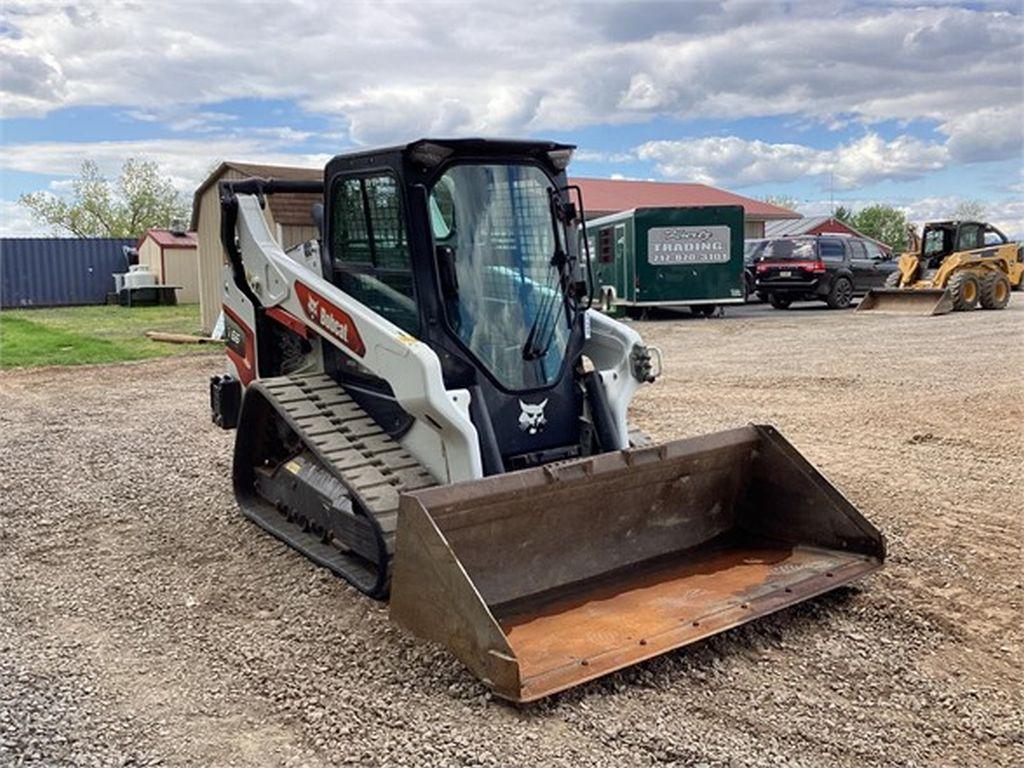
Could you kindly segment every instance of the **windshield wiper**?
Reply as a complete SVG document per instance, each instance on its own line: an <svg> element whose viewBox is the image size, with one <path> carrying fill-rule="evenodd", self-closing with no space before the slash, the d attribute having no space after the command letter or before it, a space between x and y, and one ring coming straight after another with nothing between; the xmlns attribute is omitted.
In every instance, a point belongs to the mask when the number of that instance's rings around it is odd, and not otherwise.
<svg viewBox="0 0 1024 768"><path fill-rule="evenodd" d="M570 260L567 240L563 248L563 239L567 235L561 227L569 223L569 207L561 204L559 195L561 190L548 188L548 201L554 247L554 251L549 262L548 282L544 285L539 310L529 330L522 352L524 360L534 360L542 358L546 355L554 340L558 325L558 314L565 306L569 284L568 272ZM554 284L550 281L553 272L555 276Z"/></svg>
<svg viewBox="0 0 1024 768"><path fill-rule="evenodd" d="M548 281L543 288L543 295L536 315L527 335L522 352L524 360L537 360L546 355L553 341L557 327L557 317L562 298L560 277L566 261L566 255L561 249L557 249L552 257L548 274ZM555 274L557 287L551 286L550 275Z"/></svg>

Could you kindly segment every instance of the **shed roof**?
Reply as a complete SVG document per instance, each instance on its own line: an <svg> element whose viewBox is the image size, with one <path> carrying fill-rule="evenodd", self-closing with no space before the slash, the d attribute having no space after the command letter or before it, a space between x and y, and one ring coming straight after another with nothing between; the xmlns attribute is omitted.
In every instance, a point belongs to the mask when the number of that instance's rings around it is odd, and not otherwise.
<svg viewBox="0 0 1024 768"><path fill-rule="evenodd" d="M765 224L765 238L803 235L811 233L823 226L831 223L838 226L843 232L875 242L885 250L891 250L890 246L859 231L847 222L843 221L832 216L823 215L819 216L805 217L801 219L772 221Z"/></svg>
<svg viewBox="0 0 1024 768"><path fill-rule="evenodd" d="M201 197L208 188L219 180L229 168L245 176L300 181L323 181L323 169L303 167L248 163L235 161L224 161L201 183L194 194L192 212L191 229L196 230L198 226L200 203ZM266 196L275 222L284 225L313 226L311 209L314 203L323 201L321 196L316 194L294 193L281 193Z"/></svg>
<svg viewBox="0 0 1024 768"><path fill-rule="evenodd" d="M175 248L186 249L197 247L196 232L188 232L177 234L169 230L163 229L149 229L138 242L139 247L147 239L152 239L161 249L171 249Z"/></svg>
<svg viewBox="0 0 1024 768"><path fill-rule="evenodd" d="M697 183L657 182L611 179L575 178L571 181L581 187L586 210L602 213L615 212L645 207L668 207L726 205L743 205L747 218L766 219L799 219L802 215L794 211L707 185Z"/></svg>
<svg viewBox="0 0 1024 768"><path fill-rule="evenodd" d="M800 219L790 220L779 220L766 223L765 228L765 237L772 237L805 234L832 220L832 216L808 216ZM853 228L844 223L844 225L852 230Z"/></svg>

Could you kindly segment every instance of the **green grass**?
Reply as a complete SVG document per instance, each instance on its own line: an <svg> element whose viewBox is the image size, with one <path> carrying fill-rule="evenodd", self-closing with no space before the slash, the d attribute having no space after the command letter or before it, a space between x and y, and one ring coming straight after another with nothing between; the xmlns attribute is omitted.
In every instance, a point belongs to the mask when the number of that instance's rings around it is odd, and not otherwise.
<svg viewBox="0 0 1024 768"><path fill-rule="evenodd" d="M195 334L200 332L199 306L193 305L154 307L87 306L24 310L5 310L0 313L0 368L48 365L75 365L93 363L108 363L205 352L220 348L203 345L186 345L155 342L145 337L145 331L151 330Z"/></svg>

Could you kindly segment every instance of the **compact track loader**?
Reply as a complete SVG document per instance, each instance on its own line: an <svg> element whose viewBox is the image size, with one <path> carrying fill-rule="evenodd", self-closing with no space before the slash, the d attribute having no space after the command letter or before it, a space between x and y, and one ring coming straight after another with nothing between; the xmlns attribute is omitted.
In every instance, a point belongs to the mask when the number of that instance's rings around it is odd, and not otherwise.
<svg viewBox="0 0 1024 768"><path fill-rule="evenodd" d="M887 278L885 288L872 290L860 302L856 311L919 315L940 315L955 311L968 311L980 306L986 309L1001 309L1007 306L1012 289L1021 290L1024 273L1020 245L1009 241L998 229L987 223L968 221L947 221L927 224L920 239L913 238L914 248L900 256L897 270Z"/></svg>
<svg viewBox="0 0 1024 768"><path fill-rule="evenodd" d="M326 167L323 184L252 179L221 183L227 373L210 381L213 420L236 431L232 480L241 509L255 523L374 598L391 597L390 617L415 634L444 644L501 697L520 702L542 697L820 594L881 567L885 552L881 534L772 427L754 426L651 446L627 421L632 395L660 374L660 356L632 328L588 308L593 291L581 195L564 176L573 147L553 142L436 140L336 157ZM285 253L272 237L261 209L265 196L283 192L323 195L314 212L322 237Z"/></svg>

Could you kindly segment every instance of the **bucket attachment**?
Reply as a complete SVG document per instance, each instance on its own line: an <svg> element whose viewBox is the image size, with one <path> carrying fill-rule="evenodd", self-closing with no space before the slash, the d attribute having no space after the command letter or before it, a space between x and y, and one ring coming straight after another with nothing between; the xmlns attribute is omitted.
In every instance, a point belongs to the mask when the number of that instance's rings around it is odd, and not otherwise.
<svg viewBox="0 0 1024 768"><path fill-rule="evenodd" d="M948 289L932 289L897 288L893 289L872 289L860 301L855 312L874 312L886 314L925 316L946 314L953 310L953 301Z"/></svg>
<svg viewBox="0 0 1024 768"><path fill-rule="evenodd" d="M607 454L402 495L400 508L391 597L391 618L419 636L444 644L500 696L520 703L534 700L688 644L833 589L880 567L884 558L883 536L771 426L750 426L691 439Z"/></svg>

